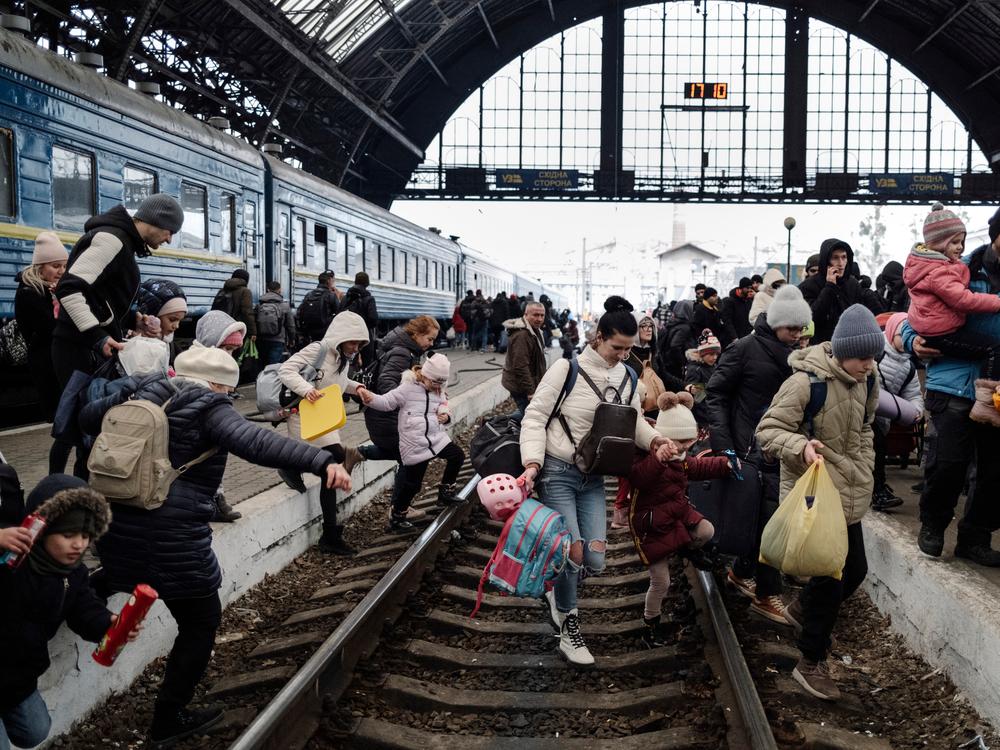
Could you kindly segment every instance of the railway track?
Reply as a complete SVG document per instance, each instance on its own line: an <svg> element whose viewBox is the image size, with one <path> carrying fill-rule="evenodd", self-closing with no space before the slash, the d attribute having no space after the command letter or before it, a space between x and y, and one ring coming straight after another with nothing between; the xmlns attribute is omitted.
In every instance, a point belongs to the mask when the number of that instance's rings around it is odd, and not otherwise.
<svg viewBox="0 0 1000 750"><path fill-rule="evenodd" d="M308 607L285 621L290 635L260 643L249 656L259 664L288 651L314 651L297 671L287 666L227 677L210 689L209 697L244 688L250 679L285 683L269 704L252 719L230 748L237 750L312 747L496 750L532 750L565 745L567 739L588 750L643 748L776 748L775 742L713 579L706 574L685 573L680 563L673 567L671 592L664 606L669 645L649 650L640 642L643 596L648 578L626 533L610 532L606 572L582 586L580 607L584 632L598 662L592 670L573 669L556 653L555 632L537 600L487 595L477 619L469 618L480 573L501 526L487 519L474 500L475 478L465 472L462 494L471 499L464 505L441 511L416 539L380 538L353 567L339 572L334 585L314 592ZM344 619L328 636L308 625L339 614ZM368 591L357 604L337 600L364 589ZM427 497L416 506L432 507Z"/></svg>

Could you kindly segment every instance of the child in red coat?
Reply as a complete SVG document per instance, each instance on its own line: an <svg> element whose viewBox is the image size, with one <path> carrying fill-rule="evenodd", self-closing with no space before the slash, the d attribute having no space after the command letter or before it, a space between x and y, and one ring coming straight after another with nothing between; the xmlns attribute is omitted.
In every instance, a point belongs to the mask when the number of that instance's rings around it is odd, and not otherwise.
<svg viewBox="0 0 1000 750"><path fill-rule="evenodd" d="M685 453L697 440L698 428L691 410L694 402L690 393L662 393L658 400L659 414L655 425L657 432L675 443L679 452L664 465L651 453L638 453L628 477L630 489L629 528L641 560L649 566L650 584L645 599L644 622L647 630L642 637L648 648L665 645L664 637L659 627L662 604L670 584L668 563L671 555L678 553L684 556L708 543L714 535L714 527L688 502L687 491L689 479L696 481L730 476L731 465L727 457L690 457Z"/></svg>

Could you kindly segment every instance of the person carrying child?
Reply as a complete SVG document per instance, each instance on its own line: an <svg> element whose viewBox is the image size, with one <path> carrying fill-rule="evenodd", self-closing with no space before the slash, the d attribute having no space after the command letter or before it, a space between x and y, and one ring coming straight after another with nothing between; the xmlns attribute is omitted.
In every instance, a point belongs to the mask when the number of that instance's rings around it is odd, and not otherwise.
<svg viewBox="0 0 1000 750"><path fill-rule="evenodd" d="M975 421L1000 427L1000 412L990 403L986 403L978 397L980 389L992 394L1000 392L1000 341L964 328L968 314L1000 312L1000 295L973 292L969 288L970 268L961 258L965 245L966 227L958 216L938 203L934 205L923 226L924 242L913 246L904 268L903 278L911 298L908 316L909 326L924 339L925 345L951 357L968 360L983 360L982 378L976 381L977 401L969 416Z"/></svg>
<svg viewBox="0 0 1000 750"><path fill-rule="evenodd" d="M877 409L879 386L875 372L875 359L884 349L885 338L870 310L857 303L843 312L830 341L794 352L788 359L794 373L780 387L756 431L763 452L780 460L781 490L782 501L811 464L822 459L839 493L847 526L848 552L840 580L831 576L811 577L797 601L788 604L786 618L798 632L798 646L802 655L792 675L809 694L825 700L839 700L840 693L826 660L841 604L858 588L868 573L861 522L868 508L873 488L874 451L872 423ZM805 411L813 397L814 384L825 385L825 400L810 420Z"/></svg>
<svg viewBox="0 0 1000 750"><path fill-rule="evenodd" d="M662 603L670 585L669 560L674 553L689 558L700 568L706 563L700 549L713 538L715 530L712 524L692 506L687 497L688 482L728 477L734 469L726 457L692 457L686 453L697 440L698 427L692 411L695 399L688 393L667 393L660 394L657 403L659 411L655 426L657 433L673 442L678 451L664 463L653 453L638 451L627 479L629 487L630 503L628 518L630 532L640 558L649 567L650 583L645 598L643 643L650 648L664 646L667 642L660 627Z"/></svg>
<svg viewBox="0 0 1000 750"><path fill-rule="evenodd" d="M0 550L28 555L18 568L0 565L0 599L4 604L4 615L0 620L0 646L4 654L3 668L0 672L0 750L7 750L11 747L35 747L47 738L51 725L48 709L37 687L38 679L50 666L48 644L64 621L74 633L91 642L99 642L118 616L108 610L89 585L87 568L81 562L87 547L107 530L111 517L107 501L80 479L62 474L53 474L43 479L27 497L26 512L41 515L48 522L41 535L29 549L26 529L11 527L0 539ZM138 627L129 634L130 641L138 635Z"/></svg>
<svg viewBox="0 0 1000 750"><path fill-rule="evenodd" d="M380 396L362 388L359 394L366 406L376 411L387 412L398 410L398 435L402 477L398 506L407 508L421 488L425 474L431 460L441 458L447 462L438 490L437 502L446 505L458 504L463 501L456 495L455 483L466 456L463 450L450 439L445 427L451 420L446 389L450 373L450 362L444 354L436 354L403 374L399 386Z"/></svg>

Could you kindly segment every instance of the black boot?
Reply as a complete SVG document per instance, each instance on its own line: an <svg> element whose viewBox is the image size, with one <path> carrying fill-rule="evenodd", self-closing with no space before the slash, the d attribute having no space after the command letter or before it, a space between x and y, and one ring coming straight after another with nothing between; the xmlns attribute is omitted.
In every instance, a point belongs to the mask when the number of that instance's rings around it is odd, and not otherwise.
<svg viewBox="0 0 1000 750"><path fill-rule="evenodd" d="M938 557L942 554L944 543L944 531L923 522L918 537L918 546L921 551L926 554L934 557Z"/></svg>
<svg viewBox="0 0 1000 750"><path fill-rule="evenodd" d="M443 505L458 505L464 502L462 499L458 497L455 491L455 485L453 484L448 485L444 484L440 484L438 490L437 503Z"/></svg>
<svg viewBox="0 0 1000 750"><path fill-rule="evenodd" d="M407 520L405 510L402 515L398 515L393 512L390 512L389 520L387 530L393 533L407 533L414 529L414 524Z"/></svg>
<svg viewBox="0 0 1000 750"><path fill-rule="evenodd" d="M300 474L296 472L282 469L278 469L278 474L287 486L301 493L305 493L307 489Z"/></svg>
<svg viewBox="0 0 1000 750"><path fill-rule="evenodd" d="M896 495L888 485L882 485L881 487L877 487L873 492L871 503L871 508L876 511L884 512L902 505L904 501Z"/></svg>
<svg viewBox="0 0 1000 750"><path fill-rule="evenodd" d="M1000 567L1000 552L991 548L991 533L987 530L976 529L971 531L960 528L954 554L956 558L961 558L986 567Z"/></svg>
<svg viewBox="0 0 1000 750"><path fill-rule="evenodd" d="M343 556L352 556L356 554L357 550L350 546L343 538L343 526L339 525L334 525L329 527L325 527L323 534L318 543L318 548L321 553Z"/></svg>
<svg viewBox="0 0 1000 750"><path fill-rule="evenodd" d="M153 747L159 750L170 747L181 740L204 732L220 721L223 715L223 710L219 707L190 710L183 708L176 711L166 713L159 711L155 711L150 731L150 739Z"/></svg>
<svg viewBox="0 0 1000 750"><path fill-rule="evenodd" d="M228 504L223 493L218 491L213 499L215 510L212 520L217 522L232 523L242 517L241 513L234 510L232 506Z"/></svg>
<svg viewBox="0 0 1000 750"><path fill-rule="evenodd" d="M642 617L645 627L640 637L644 645L649 649L667 646L668 642L661 626L661 616L658 615L653 618Z"/></svg>

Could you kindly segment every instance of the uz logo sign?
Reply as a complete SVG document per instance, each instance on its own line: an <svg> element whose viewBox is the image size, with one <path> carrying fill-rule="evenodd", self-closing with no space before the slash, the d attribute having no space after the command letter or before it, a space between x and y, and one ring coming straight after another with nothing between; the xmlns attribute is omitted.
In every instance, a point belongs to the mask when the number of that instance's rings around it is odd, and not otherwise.
<svg viewBox="0 0 1000 750"><path fill-rule="evenodd" d="M898 186L895 178L876 178L876 186L879 188L897 188Z"/></svg>

